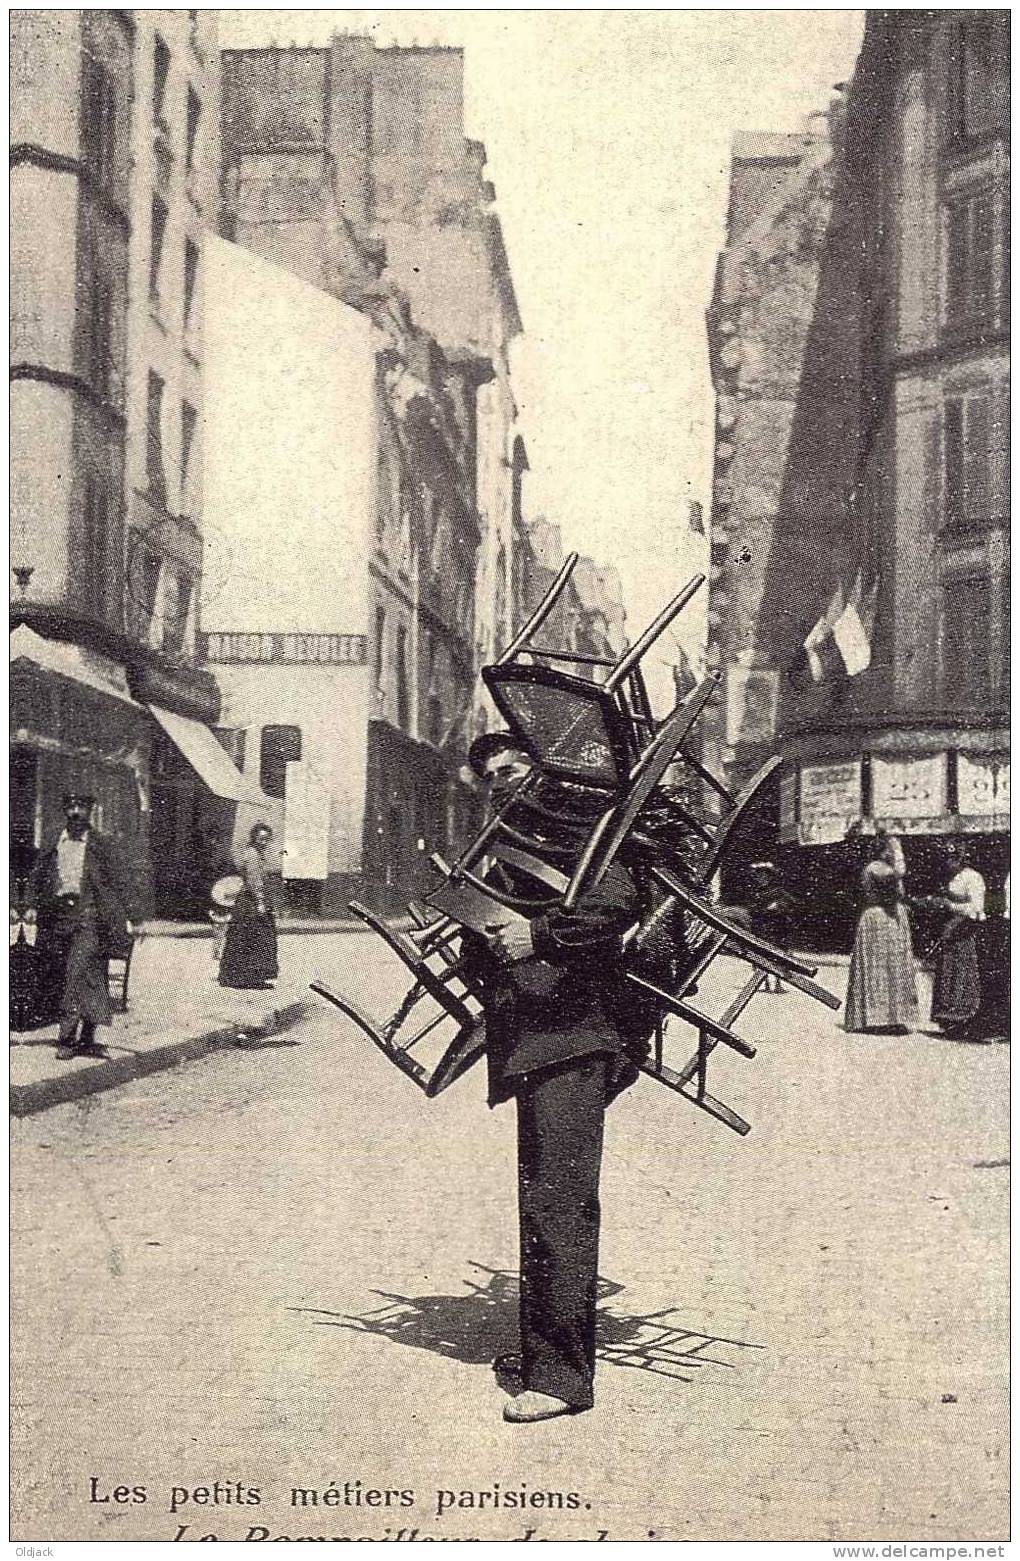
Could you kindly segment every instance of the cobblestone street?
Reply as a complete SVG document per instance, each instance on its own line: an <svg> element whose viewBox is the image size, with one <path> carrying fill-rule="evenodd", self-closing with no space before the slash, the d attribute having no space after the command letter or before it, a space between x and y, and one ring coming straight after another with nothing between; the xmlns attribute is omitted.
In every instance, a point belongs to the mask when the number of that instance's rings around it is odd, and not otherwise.
<svg viewBox="0 0 1020 1561"><path fill-rule="evenodd" d="M1007 1048L956 1046L930 1033L903 1039L844 1036L837 1016L790 994L758 999L743 1027L762 1042L757 1060L714 1059L717 1091L754 1123L744 1141L645 1079L611 1111L603 1181L603 1329L594 1413L530 1428L503 1425L490 1359L513 1344L515 1243L513 1111L486 1111L481 1069L430 1104L339 1017L322 1010L254 1050L225 1050L176 1070L13 1123L13 1484L16 1540L157 1539L246 1536L252 1526L273 1535L482 1537L671 1538L994 1540L1006 1537ZM366 937L284 939L284 984L295 990L316 970L375 1008L400 986ZM501 1496L527 1492L577 1494L577 1503L511 1507ZM291 1486L324 1491L335 1480L342 1503L291 1506ZM413 1501L355 1505L357 1479L367 1489L413 1492ZM219 1482L218 1501L171 1500L171 1491ZM101 1500L118 1486L145 1487L146 1499ZM259 1505L238 1503L235 1485L259 1488ZM824 969L821 978L840 991L846 971ZM208 944L195 944L181 959L208 961ZM624 1513L647 1513L644 1533Z"/></svg>

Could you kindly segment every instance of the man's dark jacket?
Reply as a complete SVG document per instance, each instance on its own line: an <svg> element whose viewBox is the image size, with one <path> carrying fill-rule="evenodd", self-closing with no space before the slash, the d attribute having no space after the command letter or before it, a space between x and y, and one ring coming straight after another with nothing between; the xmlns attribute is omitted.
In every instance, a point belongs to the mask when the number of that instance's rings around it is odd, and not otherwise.
<svg viewBox="0 0 1020 1561"><path fill-rule="evenodd" d="M473 940L471 960L484 982L490 1105L512 1097L522 1077L565 1062L597 1054L610 1056L609 1099L636 1079L635 1059L643 1054L648 1032L637 990L625 981L623 969L623 936L639 920L639 894L631 873L617 858L598 887L582 897L570 913L557 907L529 921L535 956L514 963L499 959L479 940ZM534 893L536 886L530 879L507 885L520 894Z"/></svg>
<svg viewBox="0 0 1020 1561"><path fill-rule="evenodd" d="M125 871L117 851L109 839L90 828L87 835L83 865L80 900L81 909L91 907L95 912L101 951L111 953L122 948L127 939L126 922L132 914L132 896ZM36 909L42 923L56 911L59 880L57 848L55 844L41 852L34 865L28 884L28 900Z"/></svg>

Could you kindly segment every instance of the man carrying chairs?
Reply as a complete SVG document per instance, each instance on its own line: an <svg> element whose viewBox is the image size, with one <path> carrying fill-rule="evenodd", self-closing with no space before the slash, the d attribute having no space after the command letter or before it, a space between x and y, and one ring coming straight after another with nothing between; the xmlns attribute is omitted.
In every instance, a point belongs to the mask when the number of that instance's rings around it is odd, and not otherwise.
<svg viewBox="0 0 1020 1561"><path fill-rule="evenodd" d="M524 1391L508 1401L502 1414L510 1422L536 1421L590 1408L593 1401L599 1226L599 1184L605 1106L639 1076L633 1053L643 1054L645 1038L634 1033L633 1012L620 967L624 937L638 918L638 892L629 870L617 861L600 885L568 911L557 907L530 917L494 905L490 934L465 933L468 957L484 986L490 1106L516 1098L518 1119L518 1175L520 1238L520 1379ZM494 733L476 739L468 759L497 804L532 770L533 758L510 732ZM509 895L533 896L544 888L522 868L498 864L491 876Z"/></svg>
<svg viewBox="0 0 1020 1561"><path fill-rule="evenodd" d="M381 1022L320 981L312 988L343 1011L427 1097L438 1095L486 1054L490 1105L517 1099L521 1275L519 1393L503 1410L510 1422L538 1421L592 1407L601 1164L605 1106L642 1072L742 1136L751 1125L708 1089L709 1060L717 1047L753 1059L756 1048L733 1027L769 978L784 977L795 988L834 1009L839 1001L813 983L814 969L733 921L711 903L708 886L745 812L779 764L771 759L735 796L688 752L686 739L717 685L711 674L661 723L652 716L640 668L641 658L696 591L704 577L692 580L617 662L591 659L591 677L568 670L578 653L539 647L533 642L577 560L568 559L545 599L505 653L481 674L508 728L475 741L469 763L490 788L491 816L453 864L432 856L441 879L424 906L410 905L411 931L397 930L354 901L353 908L413 974L414 982L391 1017ZM742 984L718 1015L692 1000L712 964L722 956L749 967ZM674 764L698 778L719 800L711 816L667 783ZM698 1050L678 1067L666 1059L665 1043L678 1019L680 1037L694 1030ZM425 1054L427 1038L443 1038L439 1057L430 1063Z"/></svg>

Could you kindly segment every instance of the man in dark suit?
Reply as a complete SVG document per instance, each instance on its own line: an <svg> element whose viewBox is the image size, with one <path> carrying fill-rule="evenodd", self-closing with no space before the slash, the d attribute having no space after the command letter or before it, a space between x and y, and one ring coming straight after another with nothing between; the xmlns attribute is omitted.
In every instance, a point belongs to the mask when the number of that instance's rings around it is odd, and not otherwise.
<svg viewBox="0 0 1020 1561"><path fill-rule="evenodd" d="M522 1393L506 1404L503 1418L517 1422L538 1421L592 1407L600 1210L598 1191L606 1104L638 1077L634 1057L644 1044L628 1024L621 966L623 935L639 920L638 892L630 872L617 859L598 888L583 896L571 912L556 908L530 919L495 906L487 948L475 946L476 968L484 984L490 1105L517 1099L521 1285L520 1310ZM474 743L469 761L497 801L532 768L533 759L510 733L490 733ZM507 890L534 897L540 886L499 866Z"/></svg>
<svg viewBox="0 0 1020 1561"><path fill-rule="evenodd" d="M112 1014L107 981L107 960L137 931L130 917L128 881L112 842L91 827L94 798L86 793L68 793L63 800L66 823L55 843L39 855L29 882L29 898L37 917L39 954L44 963L51 1007L59 1017L57 1056L65 1061L77 1056L106 1056L105 1049L95 1041L95 1026L111 1023Z"/></svg>

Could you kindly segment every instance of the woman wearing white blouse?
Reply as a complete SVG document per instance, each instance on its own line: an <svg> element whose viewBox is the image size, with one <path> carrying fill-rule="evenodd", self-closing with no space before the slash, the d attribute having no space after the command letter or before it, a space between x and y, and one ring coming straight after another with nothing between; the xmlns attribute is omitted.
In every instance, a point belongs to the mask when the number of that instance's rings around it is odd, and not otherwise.
<svg viewBox="0 0 1020 1561"><path fill-rule="evenodd" d="M977 949L978 924L985 919L985 881L971 863L966 842L954 841L947 848L947 884L943 895L935 898L934 904L947 913L937 950L931 1017L948 1034L965 1036L981 1005L981 988Z"/></svg>

